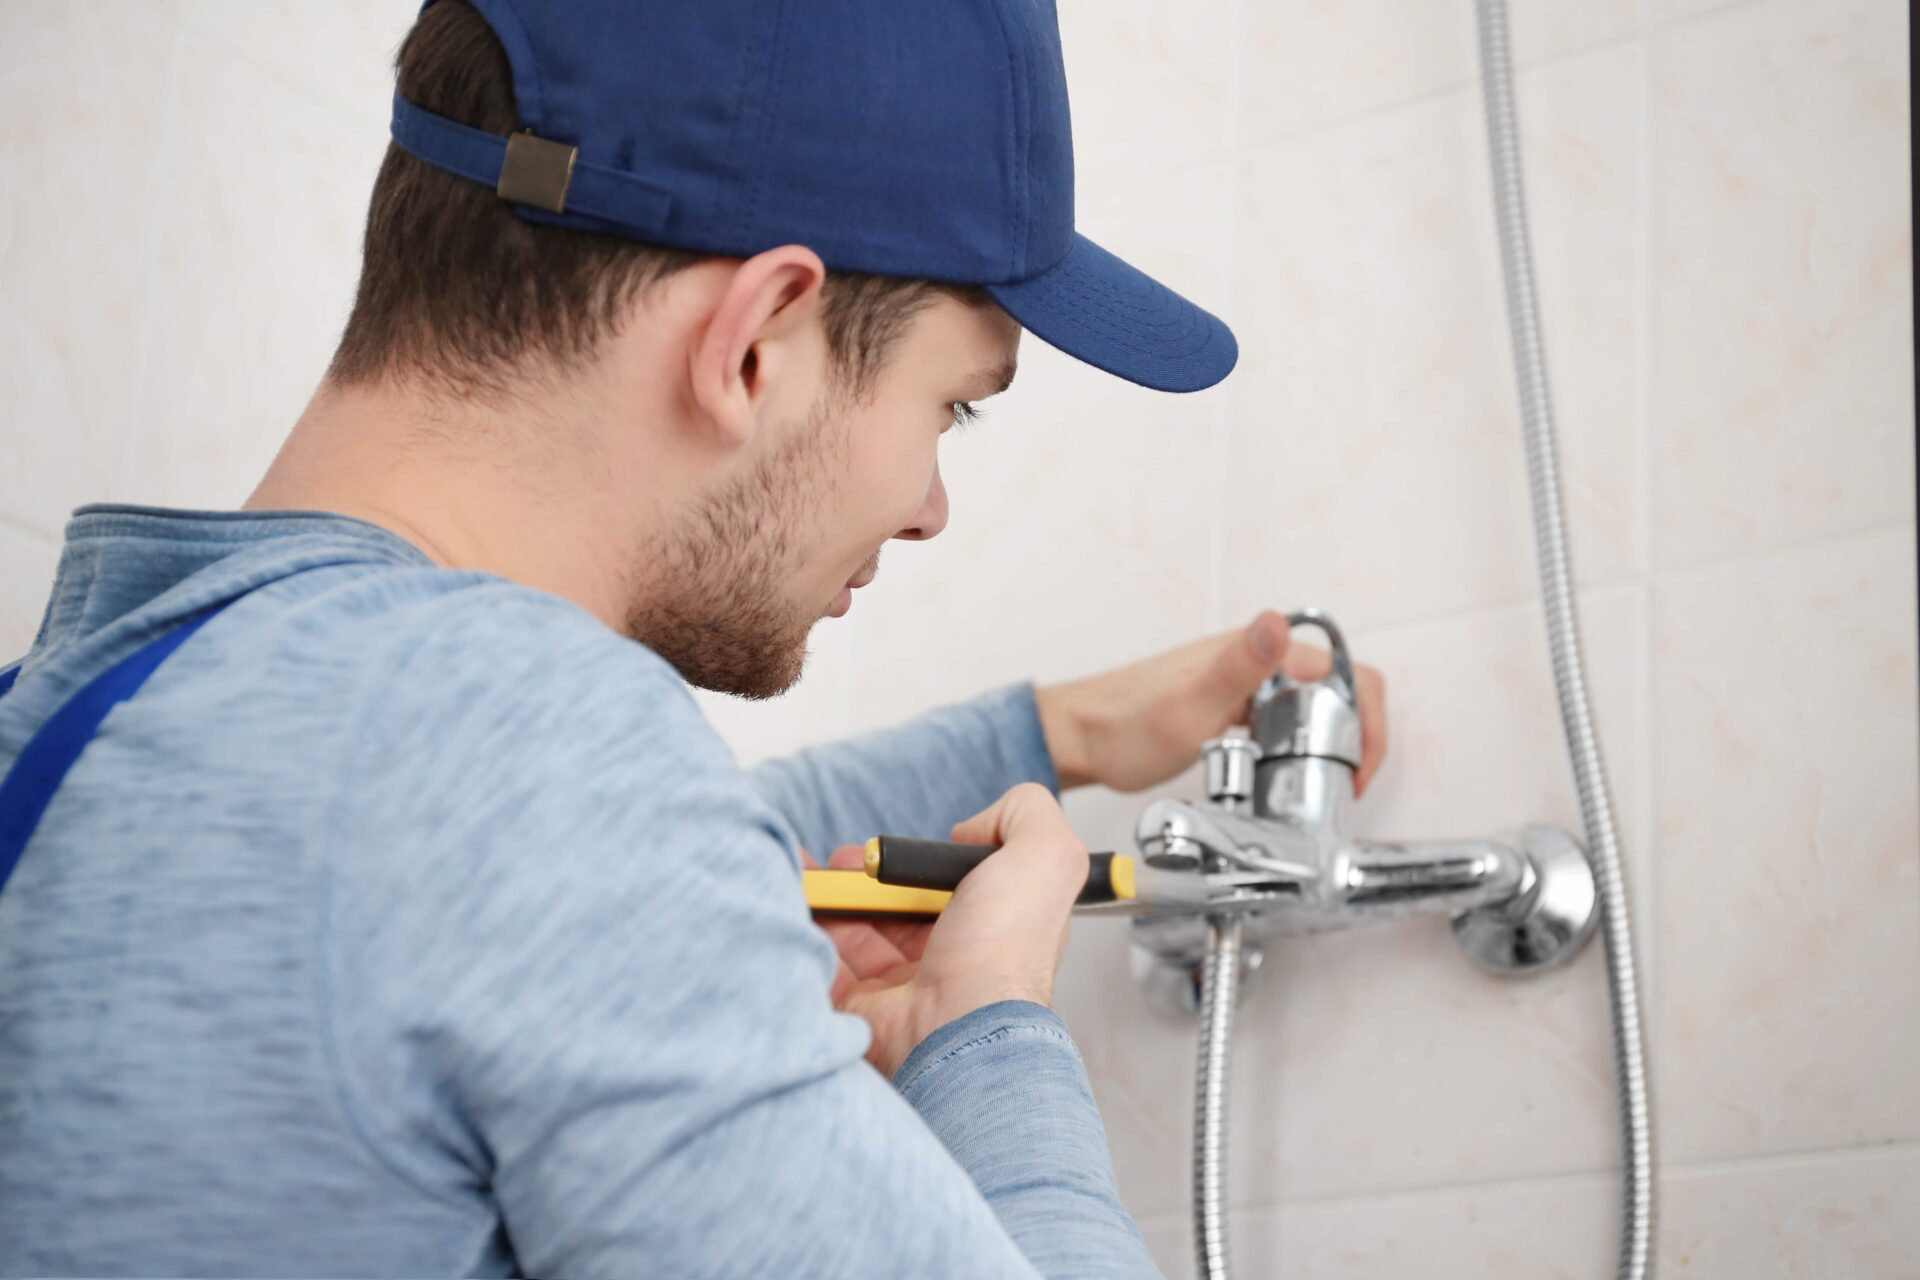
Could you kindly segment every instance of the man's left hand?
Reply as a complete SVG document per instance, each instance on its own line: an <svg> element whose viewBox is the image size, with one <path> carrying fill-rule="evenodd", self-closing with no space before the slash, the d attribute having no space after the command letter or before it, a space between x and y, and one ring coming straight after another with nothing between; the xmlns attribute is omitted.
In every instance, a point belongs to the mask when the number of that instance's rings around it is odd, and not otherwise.
<svg viewBox="0 0 1920 1280"><path fill-rule="evenodd" d="M1263 610L1250 626L1197 641L1107 673L1035 690L1040 722L1063 789L1095 782L1126 793L1162 783L1192 764L1202 743L1245 721L1249 699L1263 681L1280 668L1299 681L1324 679L1331 667L1331 655L1324 649L1290 642L1290 628L1283 614ZM1356 663L1354 667L1363 738L1362 762L1355 776L1355 796L1363 794L1382 762L1387 746L1384 678L1376 668Z"/></svg>

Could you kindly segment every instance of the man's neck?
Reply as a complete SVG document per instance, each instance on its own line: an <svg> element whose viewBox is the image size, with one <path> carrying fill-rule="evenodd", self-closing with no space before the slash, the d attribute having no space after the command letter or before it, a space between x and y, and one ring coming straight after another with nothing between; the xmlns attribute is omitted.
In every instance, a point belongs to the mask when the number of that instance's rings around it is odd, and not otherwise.
<svg viewBox="0 0 1920 1280"><path fill-rule="evenodd" d="M325 510L365 520L403 537L439 565L488 572L571 600L616 629L623 627L631 585L622 578L622 548L614 542L621 527L569 474L576 462L562 441L542 450L529 447L526 425L480 406L450 406L442 399L386 388L343 388L326 385L316 394L247 503L245 508Z"/></svg>

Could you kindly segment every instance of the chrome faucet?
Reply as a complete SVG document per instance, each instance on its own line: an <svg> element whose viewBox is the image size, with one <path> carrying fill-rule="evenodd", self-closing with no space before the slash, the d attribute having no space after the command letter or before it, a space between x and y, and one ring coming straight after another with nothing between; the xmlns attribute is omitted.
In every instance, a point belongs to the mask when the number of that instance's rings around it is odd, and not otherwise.
<svg viewBox="0 0 1920 1280"><path fill-rule="evenodd" d="M1322 681L1297 681L1280 672L1263 684L1249 703L1249 733L1231 733L1202 747L1208 803L1161 799L1147 806L1136 827L1137 849L1162 883L1191 876L1183 907L1134 920L1135 972L1156 1003L1184 1011L1197 1009L1210 917L1239 916L1242 928L1241 969L1253 973L1266 939L1421 913L1451 914L1457 940L1475 962L1501 973L1524 973L1565 961L1591 936L1598 916L1593 876L1578 840L1559 828L1536 823L1496 837L1393 842L1359 840L1349 830L1353 778L1361 754L1361 724L1351 660L1340 628L1318 609L1302 609L1288 621L1321 629L1332 650L1332 669Z"/></svg>

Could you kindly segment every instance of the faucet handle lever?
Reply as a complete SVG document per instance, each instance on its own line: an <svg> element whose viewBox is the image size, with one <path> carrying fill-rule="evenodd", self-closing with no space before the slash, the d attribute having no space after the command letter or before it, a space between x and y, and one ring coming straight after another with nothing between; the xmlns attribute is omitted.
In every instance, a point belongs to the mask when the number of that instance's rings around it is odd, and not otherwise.
<svg viewBox="0 0 1920 1280"><path fill-rule="evenodd" d="M1327 638L1332 656L1332 667L1328 676L1318 683L1332 686L1350 702L1357 704L1356 685L1351 658L1343 633L1326 612L1310 605L1288 615L1289 625L1295 627L1306 625L1318 628ZM1269 677L1256 693L1253 700L1256 708L1284 689L1301 687L1304 682L1295 680L1283 670Z"/></svg>
<svg viewBox="0 0 1920 1280"><path fill-rule="evenodd" d="M1263 759L1309 756L1333 759L1358 769L1361 757L1362 734L1353 666L1343 633L1328 615L1316 608L1302 608L1289 616L1290 625L1314 625L1328 637L1333 666L1326 678L1314 681L1297 681L1282 671L1268 678L1252 698L1249 709L1253 735L1260 745Z"/></svg>

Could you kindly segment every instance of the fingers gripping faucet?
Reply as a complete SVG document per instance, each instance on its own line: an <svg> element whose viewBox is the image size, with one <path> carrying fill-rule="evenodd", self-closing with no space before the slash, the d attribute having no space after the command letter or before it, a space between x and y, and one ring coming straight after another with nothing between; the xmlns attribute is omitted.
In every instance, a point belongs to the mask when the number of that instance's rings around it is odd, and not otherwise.
<svg viewBox="0 0 1920 1280"><path fill-rule="evenodd" d="M1204 804L1169 798L1150 803L1136 823L1136 845L1156 891L1134 920L1134 971L1155 1004L1182 1011L1198 1011L1210 941L1222 920L1237 921L1239 978L1257 971L1263 943L1273 936L1311 932L1424 913L1449 915L1457 942L1478 965L1512 975L1546 968L1569 959L1592 934L1598 916L1594 880L1582 847L1570 833L1546 824L1529 824L1495 836L1395 842L1359 839L1352 831L1353 776L1361 761L1361 723L1351 657L1341 629L1323 611L1309 608L1292 614L1290 624L1322 630L1332 651L1332 667L1321 680L1303 681L1278 672L1259 688L1248 705L1248 731L1212 740L1201 751L1208 797Z"/></svg>

